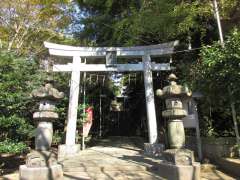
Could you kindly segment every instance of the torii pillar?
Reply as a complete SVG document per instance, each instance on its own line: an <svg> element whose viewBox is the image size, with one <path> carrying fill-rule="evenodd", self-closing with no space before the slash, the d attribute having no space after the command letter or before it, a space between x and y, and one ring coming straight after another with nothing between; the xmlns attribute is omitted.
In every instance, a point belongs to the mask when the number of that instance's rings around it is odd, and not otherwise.
<svg viewBox="0 0 240 180"><path fill-rule="evenodd" d="M154 144L158 142L157 127L156 117L155 106L154 98L153 85L152 75L151 64L151 59L150 55L147 54L142 57L143 61L143 67L144 81L145 91L146 105L148 124L148 128L149 142L150 144Z"/></svg>
<svg viewBox="0 0 240 180"><path fill-rule="evenodd" d="M142 57L143 63L143 69L144 79L145 93L146 105L147 119L148 129L149 143L144 143L144 148L145 154L152 156L161 156L162 153L165 148L163 144L158 144L158 133L156 115L154 98L153 85L152 71L151 64L151 58L149 54L147 53Z"/></svg>
<svg viewBox="0 0 240 180"><path fill-rule="evenodd" d="M77 116L78 103L79 95L80 77L80 73L81 73L78 69L78 68L81 64L81 58L77 56L75 56L74 55L72 64L73 64L71 76L70 86L69 103L67 121L66 137L65 144L63 145L59 145L58 150L58 159L59 161L64 160L65 157L69 156L74 155L80 151L80 144L76 144L76 136Z"/></svg>

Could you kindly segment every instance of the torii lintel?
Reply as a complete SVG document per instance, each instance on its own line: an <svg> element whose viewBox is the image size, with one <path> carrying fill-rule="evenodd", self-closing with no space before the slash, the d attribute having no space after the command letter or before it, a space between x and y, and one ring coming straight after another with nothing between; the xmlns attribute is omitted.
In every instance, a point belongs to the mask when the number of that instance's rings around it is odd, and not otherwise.
<svg viewBox="0 0 240 180"><path fill-rule="evenodd" d="M150 55L151 56L160 56L165 55L172 54L174 50L174 47L178 45L180 41L173 41L171 42L154 45L141 46L129 47L79 47L64 45L57 44L48 42L44 42L44 46L49 49L49 53L52 55L70 57L76 56L83 57L94 57L98 58L101 57L105 57L107 51L116 51L116 53L118 57L140 57L140 58L146 54Z"/></svg>

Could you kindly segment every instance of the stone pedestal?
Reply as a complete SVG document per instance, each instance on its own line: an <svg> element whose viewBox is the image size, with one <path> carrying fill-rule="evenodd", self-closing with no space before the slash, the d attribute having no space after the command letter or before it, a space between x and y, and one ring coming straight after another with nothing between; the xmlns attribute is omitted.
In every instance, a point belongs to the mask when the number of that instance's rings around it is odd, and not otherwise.
<svg viewBox="0 0 240 180"><path fill-rule="evenodd" d="M58 148L58 161L60 162L67 158L72 157L77 154L80 150L80 146L81 148L80 144L71 145L67 145L66 144L62 145L59 145Z"/></svg>
<svg viewBox="0 0 240 180"><path fill-rule="evenodd" d="M163 156L165 160L175 165L192 165L194 162L194 155L192 151L187 149L167 149L167 150L163 152Z"/></svg>
<svg viewBox="0 0 240 180"><path fill-rule="evenodd" d="M200 177L201 167L200 163L196 162L195 162L191 165L175 165L165 161L163 161L159 163L158 167L158 171L160 176L167 179L168 180L198 180L202 179Z"/></svg>
<svg viewBox="0 0 240 180"><path fill-rule="evenodd" d="M58 165L56 155L54 152L48 151L33 151L27 155L26 160L26 165L24 165L20 166L20 179L23 180L55 180L55 179L59 180L63 178L63 172L62 167L59 163Z"/></svg>
<svg viewBox="0 0 240 180"><path fill-rule="evenodd" d="M165 148L164 144L156 144L144 143L144 154L150 156L158 157L162 156L162 154L165 149Z"/></svg>
<svg viewBox="0 0 240 180"><path fill-rule="evenodd" d="M28 167L25 165L21 165L20 168L20 180L63 180L63 173L62 166L58 164L48 167Z"/></svg>

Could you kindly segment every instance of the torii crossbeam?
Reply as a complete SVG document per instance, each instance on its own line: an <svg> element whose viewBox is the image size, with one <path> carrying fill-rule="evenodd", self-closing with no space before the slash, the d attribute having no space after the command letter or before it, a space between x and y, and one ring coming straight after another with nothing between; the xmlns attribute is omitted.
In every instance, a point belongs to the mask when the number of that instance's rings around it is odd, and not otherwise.
<svg viewBox="0 0 240 180"><path fill-rule="evenodd" d="M67 57L72 57L72 62L64 65L56 64L53 65L53 72L72 72L71 79L71 83L69 101L68 119L67 128L66 139L67 153L75 153L70 150L74 148L75 144L76 132L77 112L79 91L80 77L80 72L92 72L90 71L99 72L107 71L120 72L126 72L143 71L144 75L144 79L145 91L148 125L149 143L153 144L157 143L157 127L155 107L154 98L153 86L152 81L152 71L164 71L171 70L170 63L162 63L158 64L151 62L151 57L158 57L172 54L174 51L174 47L178 44L178 40L173 42L166 43L155 45L144 46L128 47L78 47L62 45L46 42L44 43L45 47L49 49L50 56L51 55ZM81 60L83 58L87 60L97 58L105 58L108 51L114 51L117 57L138 58L142 58L142 62L134 64L116 64L110 67L105 64L90 64L82 63Z"/></svg>

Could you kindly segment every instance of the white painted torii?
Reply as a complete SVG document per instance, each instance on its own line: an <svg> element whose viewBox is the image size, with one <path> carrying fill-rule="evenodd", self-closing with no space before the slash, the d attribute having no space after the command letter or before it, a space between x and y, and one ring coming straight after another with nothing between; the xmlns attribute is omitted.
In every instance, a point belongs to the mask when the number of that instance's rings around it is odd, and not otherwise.
<svg viewBox="0 0 240 180"><path fill-rule="evenodd" d="M158 64L151 62L151 56L157 57L173 53L175 47L178 43L178 41L171 42L162 44L146 46L126 47L78 47L62 45L46 42L44 43L45 47L49 49L50 56L51 55L68 57L72 57L72 62L64 65L54 64L53 67L53 71L58 72L72 72L71 78L71 82L69 102L68 117L66 137L66 146L73 147L75 144L78 100L79 92L80 76L80 72L90 72L111 71L115 72L136 71L143 71L144 77L145 92L147 113L148 125L149 143L153 144L157 143L157 126L155 108L153 87L152 80L152 71L158 71L171 70L170 63L164 63ZM106 64L91 64L81 63L81 58L105 58L107 51L115 51L117 56L119 57L138 58L142 58L142 63L132 64L117 64L112 67L106 66Z"/></svg>

